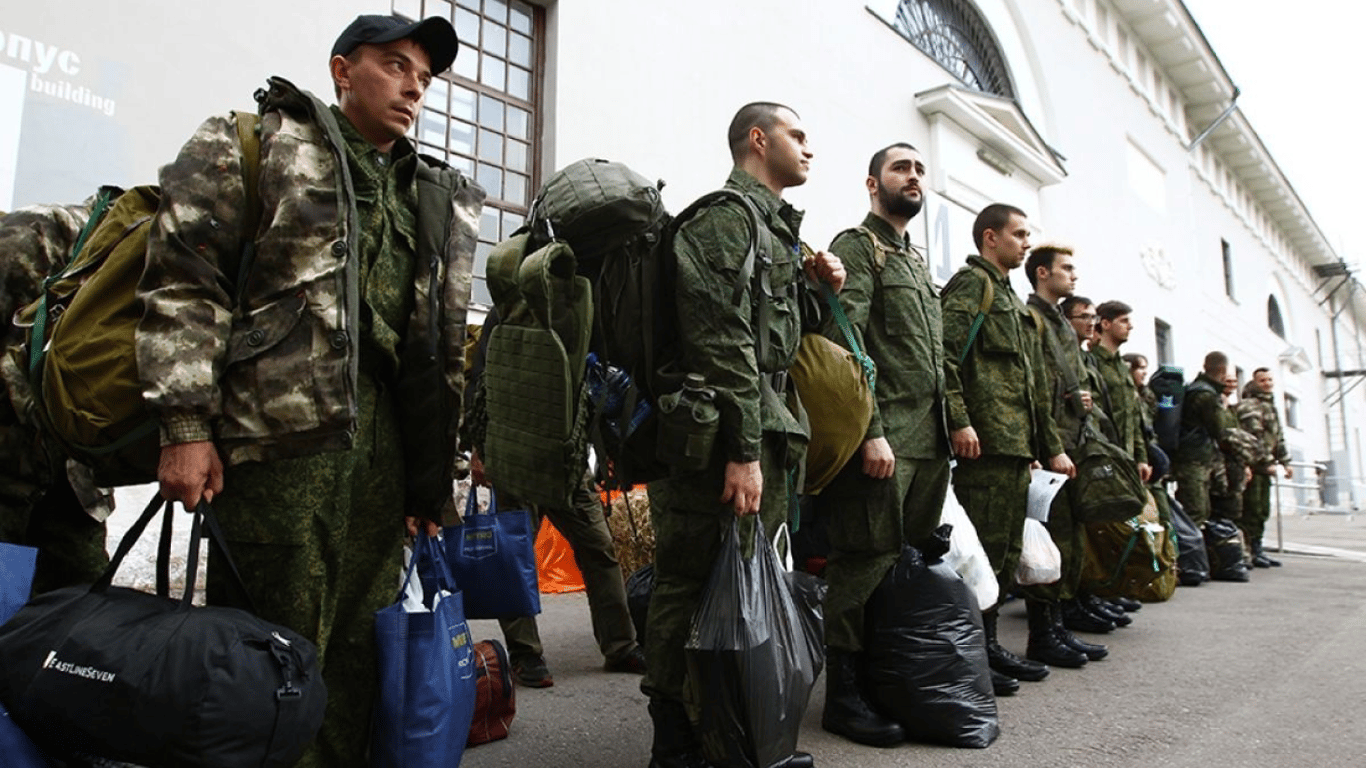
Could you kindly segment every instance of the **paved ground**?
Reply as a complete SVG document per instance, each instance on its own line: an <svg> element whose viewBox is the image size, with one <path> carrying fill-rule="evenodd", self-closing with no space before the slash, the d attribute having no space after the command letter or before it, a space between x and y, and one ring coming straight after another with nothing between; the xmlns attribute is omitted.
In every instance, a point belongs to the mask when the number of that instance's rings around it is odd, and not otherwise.
<svg viewBox="0 0 1366 768"><path fill-rule="evenodd" d="M852 768L882 766L1052 768L1232 768L1360 767L1366 739L1366 599L1366 516L1315 515L1284 518L1284 568L1256 571L1250 584L1213 583L1179 590L1171 602L1144 607L1133 625L1104 637L1112 656L1083 670L1055 670L1048 681L1025 685L1020 695L999 700L1003 735L987 750L964 750L909 744L885 751L852 745L819 729L823 679L813 692L799 746L815 755L819 765ZM586 600L582 594L545 596L541 627L556 685L544 690L518 689L518 713L509 740L469 749L462 764L470 768L644 768L651 732L638 677L604 673L590 633ZM1007 646L1022 651L1026 634L1023 606L1015 602L1003 609L1001 632ZM120 494L121 507L111 524L111 545L147 502L142 488ZM150 580L151 536L119 581ZM499 637L494 622L472 622L475 638ZM1274 524L1269 530L1268 545L1276 544Z"/></svg>

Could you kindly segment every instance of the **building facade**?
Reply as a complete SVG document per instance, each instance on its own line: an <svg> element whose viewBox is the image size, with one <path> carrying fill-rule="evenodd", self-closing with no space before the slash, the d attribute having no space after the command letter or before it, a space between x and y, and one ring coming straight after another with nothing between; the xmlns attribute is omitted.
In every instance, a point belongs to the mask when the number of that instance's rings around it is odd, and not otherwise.
<svg viewBox="0 0 1366 768"><path fill-rule="evenodd" d="M1036 239L1067 242L1076 248L1080 292L1098 301L1121 299L1135 307L1136 329L1127 349L1193 372L1209 349L1225 350L1244 379L1262 365L1275 371L1287 439L1295 458L1329 464L1327 502L1348 508L1362 501L1366 298L1236 104L1235 83L1180 0L702 0L686 4L609 0L377 0L192 2L49 0L0 10L0 208L83 198L102 183L147 183L207 114L252 107L251 94L272 74L324 95L330 91L325 57L337 32L358 12L448 16L458 29L463 46L452 72L432 87L414 133L422 149L464 169L491 192L481 229L481 255L520 224L542 179L556 167L585 156L614 158L667 183L663 196L674 211L723 181L730 162L723 133L736 107L753 99L787 102L801 114L815 153L810 180L788 197L807 212L803 235L818 248L867 211L863 183L869 154L892 141L910 141L925 153L930 174L926 210L912 228L942 282L973 249L969 230L976 211L991 201L1009 202L1029 212ZM476 280L476 299L488 300L482 280Z"/></svg>

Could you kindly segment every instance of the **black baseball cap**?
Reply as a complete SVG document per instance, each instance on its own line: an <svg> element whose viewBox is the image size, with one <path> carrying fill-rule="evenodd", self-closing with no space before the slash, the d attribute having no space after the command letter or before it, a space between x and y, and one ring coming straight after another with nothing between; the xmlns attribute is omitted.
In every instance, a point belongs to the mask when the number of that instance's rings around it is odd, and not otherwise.
<svg viewBox="0 0 1366 768"><path fill-rule="evenodd" d="M331 52L332 56L347 56L361 44L379 44L410 38L422 46L431 60L432 74L436 75L448 69L456 57L459 45L457 34L449 21L440 17L432 17L419 21L411 22L395 16L373 15L360 15L338 37Z"/></svg>

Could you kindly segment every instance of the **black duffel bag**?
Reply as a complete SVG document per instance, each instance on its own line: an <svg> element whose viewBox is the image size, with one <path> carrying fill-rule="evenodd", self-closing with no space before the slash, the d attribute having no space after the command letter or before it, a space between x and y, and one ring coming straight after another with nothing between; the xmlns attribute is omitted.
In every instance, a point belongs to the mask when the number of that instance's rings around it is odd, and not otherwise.
<svg viewBox="0 0 1366 768"><path fill-rule="evenodd" d="M50 756L89 754L156 768L185 767L288 766L296 761L321 726L327 696L312 643L291 631L236 609L191 605L204 525L241 587L221 533L207 504L201 504L192 519L185 591L179 600L168 596L172 509L166 502L157 562L157 595L110 585L117 569L162 504L157 497L127 533L103 575L94 585L66 588L37 596L0 629L0 699L18 725Z"/></svg>

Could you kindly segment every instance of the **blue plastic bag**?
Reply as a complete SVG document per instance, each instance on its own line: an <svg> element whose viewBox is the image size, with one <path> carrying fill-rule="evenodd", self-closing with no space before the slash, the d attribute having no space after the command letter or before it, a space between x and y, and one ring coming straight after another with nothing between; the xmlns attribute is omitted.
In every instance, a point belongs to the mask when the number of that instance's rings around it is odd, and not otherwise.
<svg viewBox="0 0 1366 768"><path fill-rule="evenodd" d="M530 515L526 510L498 511L496 495L491 492L488 513L479 513L476 495L472 488L462 524L443 528L446 558L456 583L463 592L466 618L486 619L537 615L541 612L534 543L535 537Z"/></svg>
<svg viewBox="0 0 1366 768"><path fill-rule="evenodd" d="M36 564L37 549L29 547L0 542L0 624L6 622L29 601Z"/></svg>
<svg viewBox="0 0 1366 768"><path fill-rule="evenodd" d="M430 766L458 766L466 746L476 702L476 674L473 645L463 611L461 593L449 582L439 542L418 534L403 584L395 603L375 613L380 686L371 751L374 768L426 768ZM440 590L423 593L420 601L405 596L415 584L418 561L432 558L439 564L430 571Z"/></svg>

